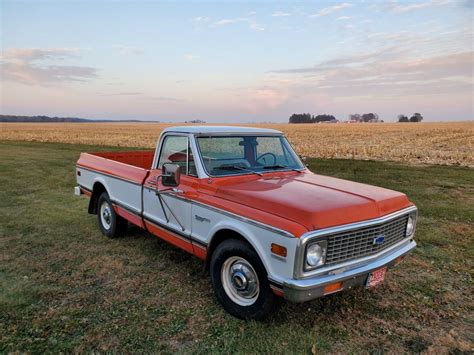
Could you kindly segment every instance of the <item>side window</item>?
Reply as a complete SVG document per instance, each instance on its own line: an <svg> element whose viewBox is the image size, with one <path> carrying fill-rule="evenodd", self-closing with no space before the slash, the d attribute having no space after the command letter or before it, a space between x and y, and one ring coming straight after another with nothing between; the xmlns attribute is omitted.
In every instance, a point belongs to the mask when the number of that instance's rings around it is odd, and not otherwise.
<svg viewBox="0 0 474 355"><path fill-rule="evenodd" d="M193 156L192 156L188 141L188 137L182 136L167 136L164 141L162 146L158 164L158 168L161 169L164 163L171 163L178 164L181 168L181 174L196 176L195 166ZM190 153L188 156L188 152Z"/></svg>

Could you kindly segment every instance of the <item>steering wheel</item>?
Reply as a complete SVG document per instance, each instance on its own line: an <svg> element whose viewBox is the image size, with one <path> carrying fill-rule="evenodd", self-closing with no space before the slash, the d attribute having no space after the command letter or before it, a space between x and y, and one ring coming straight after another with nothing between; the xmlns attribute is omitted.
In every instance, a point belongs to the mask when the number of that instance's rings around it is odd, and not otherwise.
<svg viewBox="0 0 474 355"><path fill-rule="evenodd" d="M275 154L270 152L266 152L268 153L264 153L257 157L256 160L257 162L264 157L268 155L272 157L273 159L273 164L265 164L266 162L264 158L264 164L262 165L277 165L277 158Z"/></svg>

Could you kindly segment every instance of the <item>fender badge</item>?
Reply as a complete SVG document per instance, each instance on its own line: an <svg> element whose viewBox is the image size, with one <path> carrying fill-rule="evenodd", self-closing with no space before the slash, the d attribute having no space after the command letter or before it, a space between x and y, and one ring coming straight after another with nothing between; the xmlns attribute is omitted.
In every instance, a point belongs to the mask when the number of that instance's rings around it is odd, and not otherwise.
<svg viewBox="0 0 474 355"><path fill-rule="evenodd" d="M198 216L200 215L195 215L195 219L200 222L206 222L210 223L211 222L210 219L204 217Z"/></svg>

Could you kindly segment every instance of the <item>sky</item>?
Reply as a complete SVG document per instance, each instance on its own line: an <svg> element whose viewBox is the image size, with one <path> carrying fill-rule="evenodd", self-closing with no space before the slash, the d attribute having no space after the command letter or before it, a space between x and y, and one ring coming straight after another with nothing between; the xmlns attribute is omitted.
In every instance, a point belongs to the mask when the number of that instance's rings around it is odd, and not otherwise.
<svg viewBox="0 0 474 355"><path fill-rule="evenodd" d="M0 114L41 115L103 119L133 119L175 122L199 119L208 122L237 123L260 122L286 122L292 113L331 114L344 121L350 113L376 112L384 121L396 121L398 115L420 112L427 121L474 120L474 0L352 1L348 0L299 2L262 1L258 2L226 1L219 2L201 1L10 1L0 0L1 40L0 67Z"/></svg>

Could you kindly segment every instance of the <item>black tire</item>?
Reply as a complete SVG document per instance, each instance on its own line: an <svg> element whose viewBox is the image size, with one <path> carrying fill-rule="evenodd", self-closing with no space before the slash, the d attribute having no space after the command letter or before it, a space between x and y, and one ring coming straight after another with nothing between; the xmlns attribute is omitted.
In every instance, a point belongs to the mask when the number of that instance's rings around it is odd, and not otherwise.
<svg viewBox="0 0 474 355"><path fill-rule="evenodd" d="M229 239L218 245L211 258L210 270L212 285L217 298L227 312L238 318L248 320L262 320L275 310L278 303L277 298L271 290L266 271L259 257L250 245L242 241L235 239ZM237 303L229 296L224 287L225 281L222 280L223 267L226 262L238 258L244 259L252 267L258 278L258 296L255 296L256 299L253 304L247 305L242 305Z"/></svg>
<svg viewBox="0 0 474 355"><path fill-rule="evenodd" d="M97 211L99 226L102 233L109 238L117 238L124 235L126 232L128 224L127 220L116 214L108 195L105 191L100 196L98 200ZM102 214L107 211L108 216L107 218ZM101 209L104 204L104 210ZM107 225L107 219L109 222Z"/></svg>

